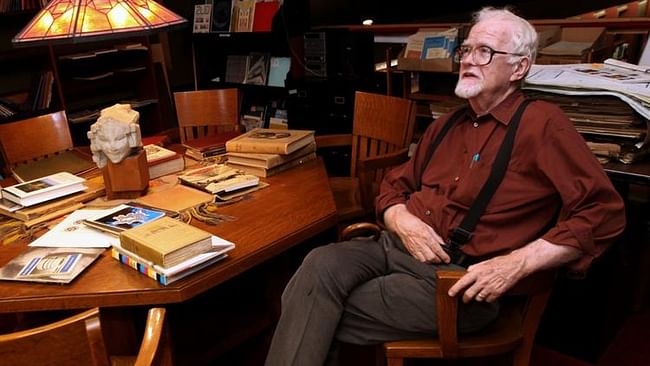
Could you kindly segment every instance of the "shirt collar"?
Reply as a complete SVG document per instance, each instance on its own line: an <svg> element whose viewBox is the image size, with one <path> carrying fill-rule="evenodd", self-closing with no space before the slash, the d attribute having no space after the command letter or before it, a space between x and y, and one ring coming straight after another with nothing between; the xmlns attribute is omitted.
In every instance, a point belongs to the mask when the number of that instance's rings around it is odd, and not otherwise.
<svg viewBox="0 0 650 366"><path fill-rule="evenodd" d="M470 107L468 110L468 115L472 121L477 122L490 118L492 118L507 126L519 106L525 99L523 92L520 90L516 90L507 97L489 113L486 115L479 117L476 114Z"/></svg>

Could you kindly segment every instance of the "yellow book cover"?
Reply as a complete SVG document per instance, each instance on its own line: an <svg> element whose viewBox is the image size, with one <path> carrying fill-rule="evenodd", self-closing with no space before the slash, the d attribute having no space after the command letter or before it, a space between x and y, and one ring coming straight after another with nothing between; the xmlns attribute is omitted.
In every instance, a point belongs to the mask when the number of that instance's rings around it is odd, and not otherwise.
<svg viewBox="0 0 650 366"><path fill-rule="evenodd" d="M120 245L125 249L139 256L163 267L170 267L199 254L209 251L211 247L211 234L205 231L190 225L168 217L164 217L157 220L120 232Z"/></svg>
<svg viewBox="0 0 650 366"><path fill-rule="evenodd" d="M314 136L314 131L308 130L280 130L272 129L256 128L226 142L226 151L229 153L233 152L238 153L248 152L254 153L289 154L315 141Z"/></svg>

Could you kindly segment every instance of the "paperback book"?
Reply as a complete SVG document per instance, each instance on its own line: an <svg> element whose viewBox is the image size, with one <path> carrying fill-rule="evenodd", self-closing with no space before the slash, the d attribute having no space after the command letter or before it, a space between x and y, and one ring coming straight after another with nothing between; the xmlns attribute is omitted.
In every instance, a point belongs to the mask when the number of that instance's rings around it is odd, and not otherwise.
<svg viewBox="0 0 650 366"><path fill-rule="evenodd" d="M111 253L112 257L120 262L153 279L163 285L167 285L209 266L227 257L227 253L235 247L235 244L218 237L212 235L211 240L211 247L209 251L199 254L180 263L174 266L166 268L155 264L123 248L119 245L113 246Z"/></svg>
<svg viewBox="0 0 650 366"><path fill-rule="evenodd" d="M165 212L149 208L141 207L129 204L123 204L114 208L95 217L83 220L86 225L117 235L124 230L131 229L144 224L161 218L165 216Z"/></svg>
<svg viewBox="0 0 650 366"><path fill-rule="evenodd" d="M53 283L69 283L75 278L97 258L104 250L96 248L61 248L29 247L26 251L14 258L0 269L0 280L23 281Z"/></svg>
<svg viewBox="0 0 650 366"><path fill-rule="evenodd" d="M85 179L66 172L61 172L4 188L2 188L2 197L8 200L23 206L30 206L81 191L85 190L86 186L84 185Z"/></svg>
<svg viewBox="0 0 650 366"><path fill-rule="evenodd" d="M178 178L181 183L204 191L216 195L221 195L252 187L256 187L259 183L259 177L251 175L242 174L236 170L224 164L214 164L212 165L190 170L179 176Z"/></svg>

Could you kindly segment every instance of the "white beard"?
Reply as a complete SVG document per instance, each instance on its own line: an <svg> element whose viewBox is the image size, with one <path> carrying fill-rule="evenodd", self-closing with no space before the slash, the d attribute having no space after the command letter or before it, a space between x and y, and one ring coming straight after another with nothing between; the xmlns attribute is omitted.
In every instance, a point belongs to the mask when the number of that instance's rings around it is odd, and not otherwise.
<svg viewBox="0 0 650 366"><path fill-rule="evenodd" d="M455 93L458 97L467 99L476 97L483 91L483 86L481 82L476 80L460 79L457 84L455 89Z"/></svg>

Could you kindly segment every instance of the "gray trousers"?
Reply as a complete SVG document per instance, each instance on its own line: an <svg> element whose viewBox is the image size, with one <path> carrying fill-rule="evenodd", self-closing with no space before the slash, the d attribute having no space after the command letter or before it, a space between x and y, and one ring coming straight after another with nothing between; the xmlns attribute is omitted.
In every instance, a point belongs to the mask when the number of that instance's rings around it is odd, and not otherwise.
<svg viewBox="0 0 650 366"><path fill-rule="evenodd" d="M282 296L282 312L266 360L266 366L303 365L314 366L332 362L334 340L356 344L369 345L387 341L424 338L437 333L435 293L437 284L433 268L460 269L457 265L436 265L421 263L410 255L396 236L384 231L379 240L356 240L331 244L311 250L286 287ZM474 302L459 307L459 332L469 332L482 328L497 317L498 305Z"/></svg>

